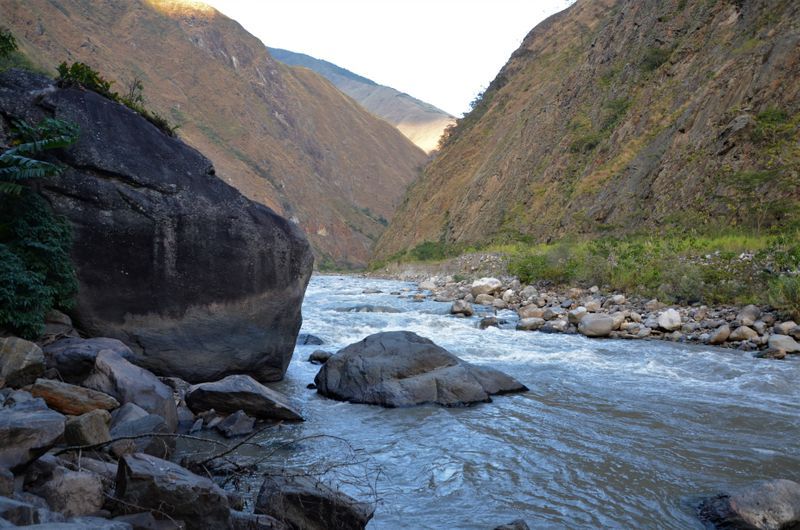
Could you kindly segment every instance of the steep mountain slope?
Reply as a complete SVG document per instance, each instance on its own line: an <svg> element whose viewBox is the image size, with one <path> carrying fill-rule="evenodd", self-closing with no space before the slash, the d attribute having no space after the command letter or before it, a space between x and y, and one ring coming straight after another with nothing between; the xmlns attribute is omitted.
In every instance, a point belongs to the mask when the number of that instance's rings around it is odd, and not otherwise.
<svg viewBox="0 0 800 530"><path fill-rule="evenodd" d="M274 58L286 64L308 68L325 77L337 87L371 112L394 125L406 136L419 147L429 153L435 149L445 128L455 122L454 117L432 105L419 100L397 90L377 83L327 61L321 60L304 54L270 47L269 51Z"/></svg>
<svg viewBox="0 0 800 530"><path fill-rule="evenodd" d="M376 254L383 258L426 241L446 245L468 244L521 238L540 241L571 236L660 230L669 226L705 229L722 225L746 225L759 228L797 213L800 191L800 3L790 0L713 0L690 2L683 0L582 0L534 28L492 83L475 109L460 121L437 158L410 189L390 228L379 241Z"/></svg>
<svg viewBox="0 0 800 530"><path fill-rule="evenodd" d="M323 78L306 69L293 69L270 58L263 44L236 23L205 5L187 0L140 0L107 2L83 0L0 0L0 22L15 34L23 52L36 63L51 72L60 61L83 61L117 83L113 87L121 93L135 76L143 80L146 105L180 125L179 135L211 159L220 175L250 198L266 204L303 227L322 264L356 265L365 263L371 246L390 218L407 184L417 175L426 155L391 126L367 112Z"/></svg>

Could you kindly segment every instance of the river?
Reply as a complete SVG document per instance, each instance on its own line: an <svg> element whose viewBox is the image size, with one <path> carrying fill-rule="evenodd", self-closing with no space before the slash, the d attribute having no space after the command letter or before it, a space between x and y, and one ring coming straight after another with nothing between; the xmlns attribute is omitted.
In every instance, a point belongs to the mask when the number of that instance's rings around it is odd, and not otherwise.
<svg viewBox="0 0 800 530"><path fill-rule="evenodd" d="M343 490L363 496L375 492L379 501L370 529L488 529L521 517L533 528L703 528L695 516L695 506L702 497L759 479L784 478L800 481L800 359L777 361L753 359L751 353L654 341L591 340L580 336L514 331L512 311L499 313L511 323L506 329L477 330L478 317L461 319L448 315L449 303L411 301L414 284L347 276L313 276L304 301L302 331L323 338L325 346L297 346L285 380L274 387L296 400L308 421L269 432L269 443L302 439L278 454L286 466L326 468L343 483ZM453 409L431 406L391 409L331 401L306 388L320 368L305 361L314 349L334 351L377 331L410 330L428 338L466 360L508 372L531 389L528 393L497 397L492 403ZM391 306L400 313L351 313L336 310L363 304ZM384 291L378 294L361 294L366 288ZM404 298L388 293L404 290Z"/></svg>

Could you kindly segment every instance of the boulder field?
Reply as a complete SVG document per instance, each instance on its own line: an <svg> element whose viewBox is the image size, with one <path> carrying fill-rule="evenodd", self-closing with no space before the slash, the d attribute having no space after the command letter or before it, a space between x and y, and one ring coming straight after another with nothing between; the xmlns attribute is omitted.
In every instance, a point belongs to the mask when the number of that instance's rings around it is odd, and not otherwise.
<svg viewBox="0 0 800 530"><path fill-rule="evenodd" d="M87 335L118 338L133 349L136 363L160 375L174 375L191 382L213 381L234 373L246 373L261 381L279 380L285 373L301 323L300 306L314 262L309 245L299 228L263 205L250 201L216 175L210 160L177 138L170 137L128 108L90 91L57 87L52 79L12 69L0 74L0 114L9 123L16 119L34 123L48 116L78 124L81 132L78 142L56 155L66 171L45 181L40 189L55 211L71 222L74 238L72 255L80 285L72 318Z"/></svg>

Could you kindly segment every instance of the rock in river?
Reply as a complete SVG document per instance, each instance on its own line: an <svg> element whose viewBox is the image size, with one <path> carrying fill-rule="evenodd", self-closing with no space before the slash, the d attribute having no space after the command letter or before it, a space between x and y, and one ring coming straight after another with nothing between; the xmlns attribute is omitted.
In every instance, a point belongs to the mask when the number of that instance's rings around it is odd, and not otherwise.
<svg viewBox="0 0 800 530"><path fill-rule="evenodd" d="M789 480L779 479L759 482L730 493L722 494L704 501L700 506L698 512L700 518L719 529L743 529L776 530L795 528L800 524L800 484Z"/></svg>
<svg viewBox="0 0 800 530"><path fill-rule="evenodd" d="M490 395L526 391L526 387L506 374L491 368L468 364L428 339L406 331L393 331L374 334L337 352L321 369L315 378L315 382L321 394L335 399L357 403L375 404L387 407L401 407L432 403L447 406L461 406L473 403L490 401Z"/></svg>
<svg viewBox="0 0 800 530"><path fill-rule="evenodd" d="M139 364L158 374L178 376L190 382L214 380L232 373L248 373L260 380L281 380L289 363L301 321L301 302L314 264L310 246L299 228L267 207L249 200L217 175L211 161L176 137L170 137L133 111L92 91L57 87L51 78L18 70L8 70L0 74L0 112L6 120L25 119L32 123L49 116L78 124L82 132L76 145L53 154L66 169L41 189L56 213L68 219L75 237L72 252L79 284L73 318L88 335L118 338L133 348Z"/></svg>
<svg viewBox="0 0 800 530"><path fill-rule="evenodd" d="M247 375L234 375L215 382L198 384L191 386L186 395L186 403L193 412L197 413L212 409L218 412L233 413L240 410L251 416L267 419L302 421L302 417L289 402L285 396L262 385Z"/></svg>

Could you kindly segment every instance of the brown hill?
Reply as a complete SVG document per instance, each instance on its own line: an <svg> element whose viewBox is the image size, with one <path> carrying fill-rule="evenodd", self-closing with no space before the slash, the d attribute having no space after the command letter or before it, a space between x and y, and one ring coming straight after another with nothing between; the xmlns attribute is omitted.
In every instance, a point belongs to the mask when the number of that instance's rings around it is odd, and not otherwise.
<svg viewBox="0 0 800 530"><path fill-rule="evenodd" d="M143 81L147 106L180 126L179 135L211 159L220 175L250 198L265 204L298 223L307 234L321 264L360 265L367 259L370 247L390 218L405 188L425 161L425 154L391 126L367 112L323 78L305 69L294 69L271 59L263 44L234 21L198 2L167 0L98 1L77 0L0 0L0 24L10 27L27 57L50 73L62 61L83 61L117 83L113 87L121 93L135 76Z"/></svg>
<svg viewBox="0 0 800 530"><path fill-rule="evenodd" d="M437 107L387 86L382 85L327 61L317 59L308 55L271 47L269 51L274 58L286 64L308 68L325 77L343 92L354 99L366 109L397 127L401 132L419 147L428 153L435 150L446 127L454 124L455 118Z"/></svg>
<svg viewBox="0 0 800 530"><path fill-rule="evenodd" d="M788 214L797 213L800 189L800 3L792 0L721 0L688 2L684 0L579 0L572 7L546 20L530 33L487 90L479 104L458 124L438 157L410 189L393 222L376 247L381 258L427 241L447 246L513 239L547 240L577 235L614 234L660 230L669 226L708 229L722 225L762 225L785 222Z"/></svg>

